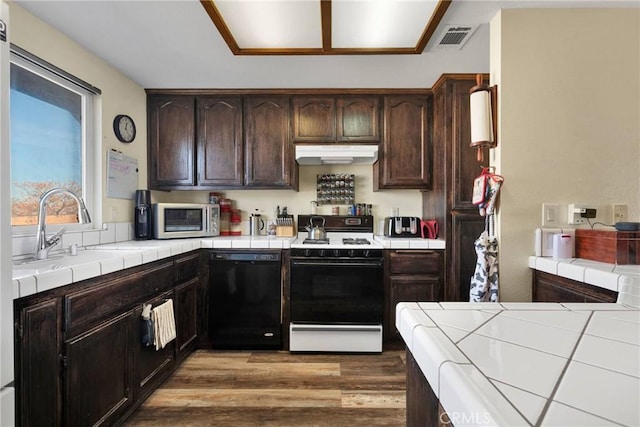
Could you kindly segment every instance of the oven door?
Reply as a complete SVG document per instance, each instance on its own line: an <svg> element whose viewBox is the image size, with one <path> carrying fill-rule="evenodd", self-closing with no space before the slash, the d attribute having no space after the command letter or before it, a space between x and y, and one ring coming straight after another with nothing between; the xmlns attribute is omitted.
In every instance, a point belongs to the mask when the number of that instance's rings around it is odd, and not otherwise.
<svg viewBox="0 0 640 427"><path fill-rule="evenodd" d="M340 323L369 324L381 324L383 316L383 259L355 259L306 258L291 260L290 300L291 322L325 324Z"/></svg>

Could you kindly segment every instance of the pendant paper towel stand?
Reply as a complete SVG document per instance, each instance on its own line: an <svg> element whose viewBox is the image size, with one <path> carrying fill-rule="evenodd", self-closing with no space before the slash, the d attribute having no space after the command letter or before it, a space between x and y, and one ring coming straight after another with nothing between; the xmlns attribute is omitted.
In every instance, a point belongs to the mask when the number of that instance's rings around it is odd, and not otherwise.
<svg viewBox="0 0 640 427"><path fill-rule="evenodd" d="M490 86L483 83L483 78L482 74L477 74L476 79L477 85L470 89L470 110L471 132L471 140L470 147L477 147L477 158L478 162L483 162L483 154L482 150L484 147L493 148L497 147L497 86Z"/></svg>

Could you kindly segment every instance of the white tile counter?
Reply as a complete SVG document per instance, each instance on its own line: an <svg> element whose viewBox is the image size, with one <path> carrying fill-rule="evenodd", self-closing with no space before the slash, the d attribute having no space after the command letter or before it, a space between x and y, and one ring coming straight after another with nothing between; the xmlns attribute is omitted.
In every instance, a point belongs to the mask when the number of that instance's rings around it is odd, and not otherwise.
<svg viewBox="0 0 640 427"><path fill-rule="evenodd" d="M384 249L445 249L446 247L445 240L441 239L404 238L397 238L377 235L373 237L375 241L383 245Z"/></svg>
<svg viewBox="0 0 640 427"><path fill-rule="evenodd" d="M467 425L528 426L606 426L613 425L640 426L640 310L620 304L536 303L444 303L399 303L396 309L396 326L436 396L456 427Z"/></svg>
<svg viewBox="0 0 640 427"><path fill-rule="evenodd" d="M71 256L68 252L53 254L46 260L13 265L13 284L18 298L132 267L203 248L254 249L288 249L295 237L284 238L260 236L256 237L246 236L221 236L223 237L162 240L127 241L79 248L77 256Z"/></svg>

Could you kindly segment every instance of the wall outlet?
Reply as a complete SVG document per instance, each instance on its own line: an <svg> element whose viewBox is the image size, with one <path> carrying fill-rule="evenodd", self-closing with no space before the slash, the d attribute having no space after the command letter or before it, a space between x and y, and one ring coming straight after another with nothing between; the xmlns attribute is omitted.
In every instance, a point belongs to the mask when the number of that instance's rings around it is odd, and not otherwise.
<svg viewBox="0 0 640 427"><path fill-rule="evenodd" d="M627 221L628 215L628 205L624 204L614 204L612 205L613 215L613 224L620 222L624 222Z"/></svg>
<svg viewBox="0 0 640 427"><path fill-rule="evenodd" d="M542 206L542 227L558 227L561 222L560 219L559 209L559 205L555 204L543 203Z"/></svg>
<svg viewBox="0 0 640 427"><path fill-rule="evenodd" d="M568 204L568 218L567 223L571 225L578 225L586 223L586 219L581 217L581 213L585 211L584 205L580 204Z"/></svg>

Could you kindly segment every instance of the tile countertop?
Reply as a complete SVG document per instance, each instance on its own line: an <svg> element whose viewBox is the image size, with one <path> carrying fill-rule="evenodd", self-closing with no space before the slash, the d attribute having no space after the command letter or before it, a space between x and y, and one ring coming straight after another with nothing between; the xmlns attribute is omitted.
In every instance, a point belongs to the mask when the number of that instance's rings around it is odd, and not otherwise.
<svg viewBox="0 0 640 427"><path fill-rule="evenodd" d="M640 288L640 265L619 265L600 262L576 258L559 259L555 259L548 257L543 257L529 256L529 268L545 272L610 290L620 292L623 287L631 287Z"/></svg>
<svg viewBox="0 0 640 427"><path fill-rule="evenodd" d="M52 254L49 259L25 264L14 264L13 275L14 297L18 298L132 267L202 248L255 249L288 249L295 237L284 238L261 236L257 237L245 236L223 237L164 240L125 241L121 242L80 248L76 257L68 254Z"/></svg>
<svg viewBox="0 0 640 427"><path fill-rule="evenodd" d="M238 236L219 236L221 237L165 240L126 241L80 248L76 257L68 254L52 254L49 259L20 265L14 263L13 274L14 297L18 298L52 289L72 283L155 261L164 258L202 248L239 249L288 249L296 237ZM388 238L383 236L375 236L375 240L382 244L385 249L445 249L444 240Z"/></svg>
<svg viewBox="0 0 640 427"><path fill-rule="evenodd" d="M602 426L615 425L640 426L640 311L621 304L557 303L444 303L399 303L396 309L396 326L438 399L456 427L467 425L534 426Z"/></svg>
<svg viewBox="0 0 640 427"><path fill-rule="evenodd" d="M383 245L384 249L445 249L446 247L445 240L441 239L404 238L398 238L375 235L374 240Z"/></svg>

